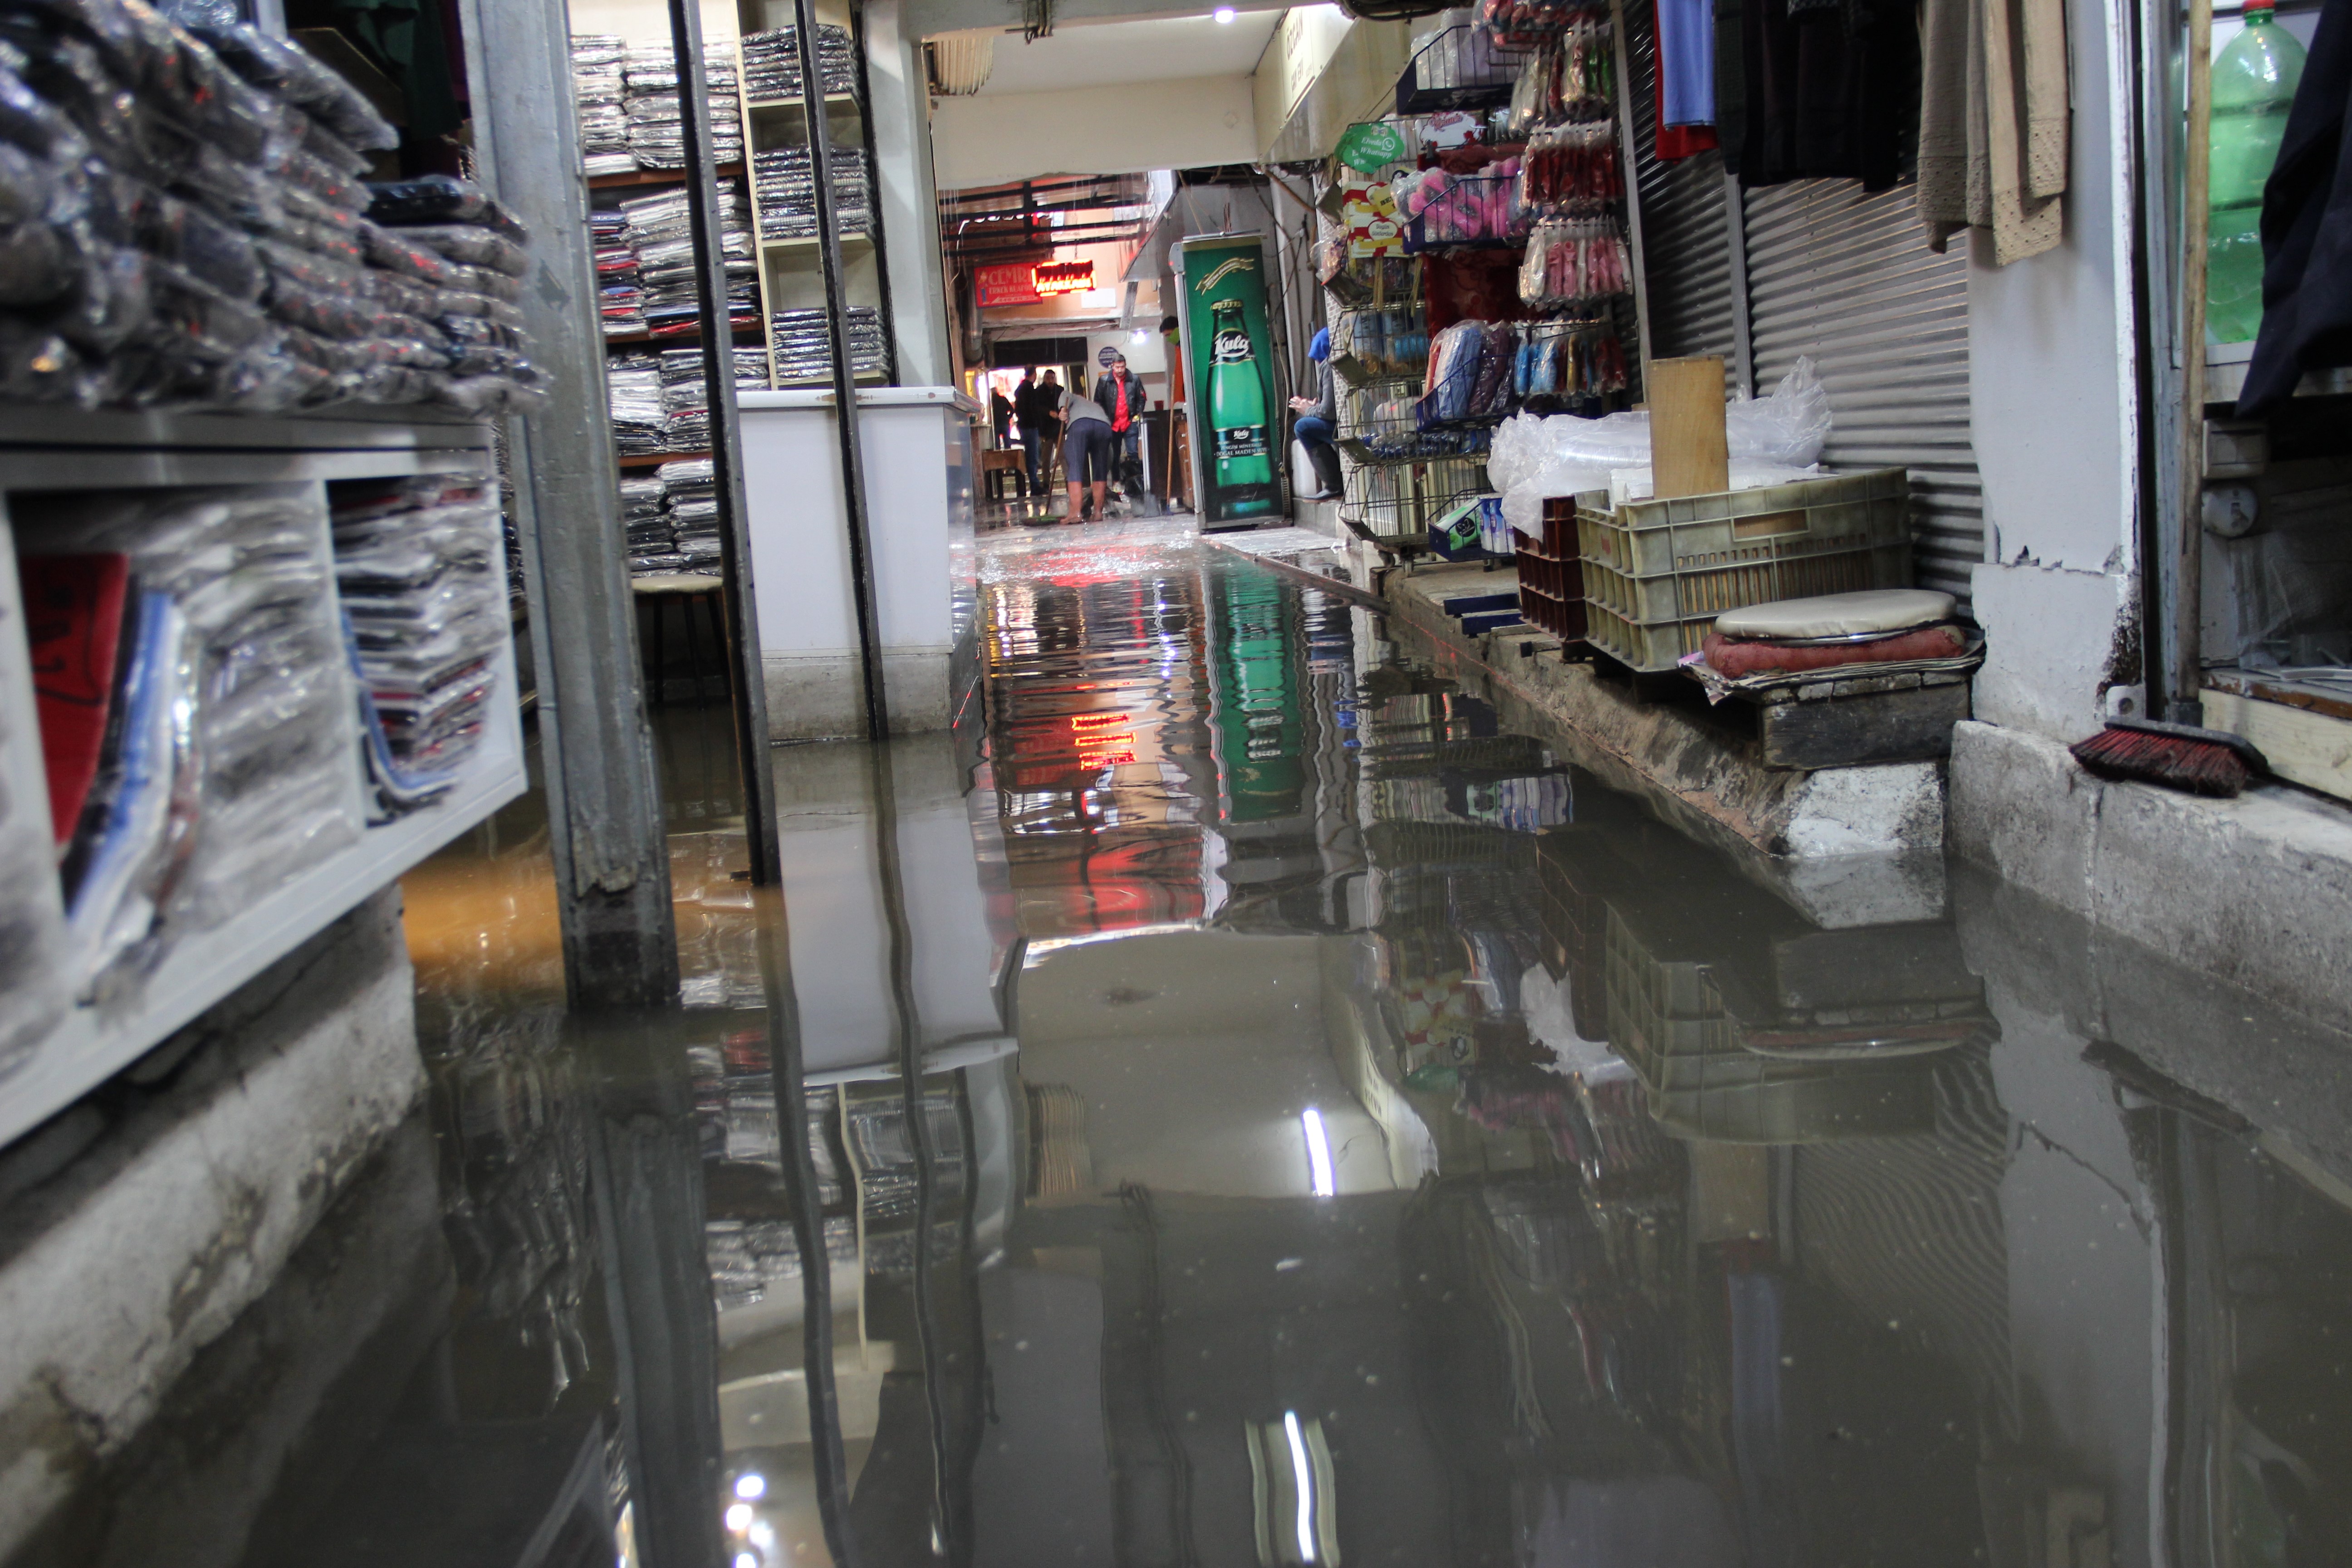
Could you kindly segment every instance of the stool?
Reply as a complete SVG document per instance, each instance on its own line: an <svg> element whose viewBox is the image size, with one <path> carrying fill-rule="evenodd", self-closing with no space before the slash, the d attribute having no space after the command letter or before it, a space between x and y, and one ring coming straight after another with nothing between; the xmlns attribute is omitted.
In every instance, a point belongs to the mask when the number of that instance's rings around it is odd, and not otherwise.
<svg viewBox="0 0 2352 1568"><path fill-rule="evenodd" d="M983 487L992 500L1003 500L1003 478L1009 473L1015 477L1023 500L1029 494L1024 453L1020 447L1000 447L983 450L980 455L980 466Z"/></svg>
<svg viewBox="0 0 2352 1568"><path fill-rule="evenodd" d="M665 706L668 698L666 672L666 605L672 599L684 602L690 680L694 700L699 702L703 694L703 660L695 612L698 602L706 605L719 653L719 672L731 689L732 674L725 656L727 639L721 600L722 584L718 577L698 574L678 573L650 574L631 579L632 592L640 603L650 603L654 624L649 694L652 703Z"/></svg>

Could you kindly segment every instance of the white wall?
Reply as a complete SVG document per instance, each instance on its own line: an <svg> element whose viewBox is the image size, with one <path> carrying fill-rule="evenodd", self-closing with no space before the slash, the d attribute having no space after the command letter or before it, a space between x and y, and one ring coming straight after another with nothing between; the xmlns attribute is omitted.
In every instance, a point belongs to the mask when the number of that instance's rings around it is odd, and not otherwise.
<svg viewBox="0 0 2352 1568"><path fill-rule="evenodd" d="M1977 717L2072 742L2097 726L2120 618L2136 614L2137 428L2130 287L2129 29L2112 0L2068 8L2074 100L2065 241L2053 251L2000 268L1990 264L1990 246L1980 235L1969 266L1972 436L1983 483L1990 563L1975 572L1975 607L1989 634L1988 661L1977 685Z"/></svg>
<svg viewBox="0 0 2352 1568"><path fill-rule="evenodd" d="M932 109L932 151L938 185L944 190L964 189L1058 174L1113 174L1254 161L1258 154L1250 76L1232 75L1064 90L941 99Z"/></svg>
<svg viewBox="0 0 2352 1568"><path fill-rule="evenodd" d="M667 45L671 39L667 9L661 0L572 0L568 7L571 31L575 34L614 34L635 46ZM706 45L730 44L740 34L734 0L701 0L701 26Z"/></svg>

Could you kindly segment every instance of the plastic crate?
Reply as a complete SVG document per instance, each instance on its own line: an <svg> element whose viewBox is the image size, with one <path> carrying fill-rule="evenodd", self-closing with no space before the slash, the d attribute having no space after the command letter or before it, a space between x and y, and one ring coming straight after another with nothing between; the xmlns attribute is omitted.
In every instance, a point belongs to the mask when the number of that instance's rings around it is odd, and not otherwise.
<svg viewBox="0 0 2352 1568"><path fill-rule="evenodd" d="M1701 647L1717 616L1730 610L1791 598L1911 584L1912 568L1907 475L1903 469L1883 469L1748 490L1628 504L1612 512L1600 509L1598 495L1580 496L1576 515L1588 605L1588 640L1637 671L1664 670Z"/></svg>
<svg viewBox="0 0 2352 1568"><path fill-rule="evenodd" d="M1522 617L1567 644L1581 643L1587 637L1583 566L1575 548L1574 502L1566 497L1544 501L1541 538L1517 537L1516 554Z"/></svg>

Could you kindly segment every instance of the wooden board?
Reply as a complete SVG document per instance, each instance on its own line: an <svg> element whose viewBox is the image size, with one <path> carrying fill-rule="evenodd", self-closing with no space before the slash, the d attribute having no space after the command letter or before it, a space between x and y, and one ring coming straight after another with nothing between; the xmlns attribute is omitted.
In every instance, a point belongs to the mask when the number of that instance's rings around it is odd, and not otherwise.
<svg viewBox="0 0 2352 1568"><path fill-rule="evenodd" d="M2208 689L2200 694L2204 725L2242 736L2260 749L2277 777L2344 799L2352 800L2352 720L2313 709Z"/></svg>
<svg viewBox="0 0 2352 1568"><path fill-rule="evenodd" d="M1769 704L1760 710L1760 732L1766 766L1803 770L1937 759L1949 754L1953 725L1970 715L1969 687L1965 680L1877 693Z"/></svg>
<svg viewBox="0 0 2352 1568"><path fill-rule="evenodd" d="M1724 394L1724 361L1720 355L1656 360L1651 365L1648 390L1653 443L1653 493L1657 500L1727 491L1729 488Z"/></svg>

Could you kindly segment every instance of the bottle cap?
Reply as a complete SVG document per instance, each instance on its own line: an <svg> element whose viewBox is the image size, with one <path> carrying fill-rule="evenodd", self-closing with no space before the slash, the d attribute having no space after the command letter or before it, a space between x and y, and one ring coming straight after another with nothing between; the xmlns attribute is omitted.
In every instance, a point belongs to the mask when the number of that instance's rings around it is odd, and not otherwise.
<svg viewBox="0 0 2352 1568"><path fill-rule="evenodd" d="M2243 0L2242 15L2250 17L2258 13L2267 16L2274 11L2275 0Z"/></svg>

